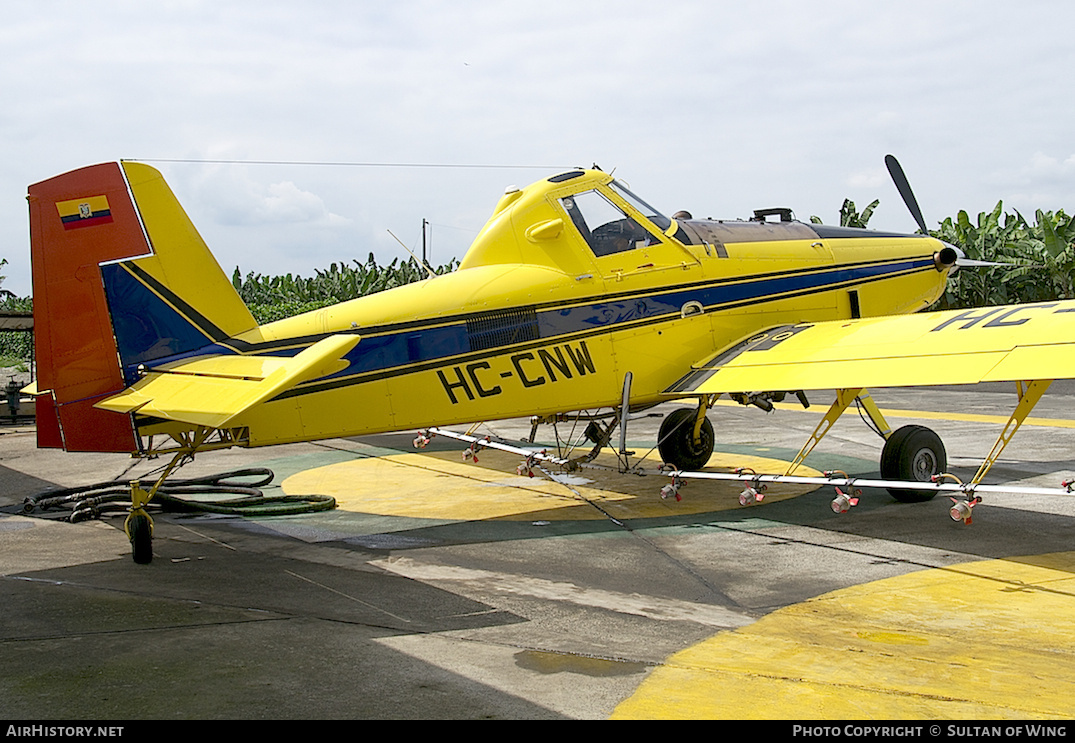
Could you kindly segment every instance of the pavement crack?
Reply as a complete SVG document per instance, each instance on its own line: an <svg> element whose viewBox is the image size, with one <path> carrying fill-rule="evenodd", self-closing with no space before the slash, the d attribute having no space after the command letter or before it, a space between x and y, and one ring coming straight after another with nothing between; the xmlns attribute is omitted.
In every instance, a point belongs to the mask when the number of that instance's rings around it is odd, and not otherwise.
<svg viewBox="0 0 1075 743"><path fill-rule="evenodd" d="M351 595L338 590L289 570L284 570L285 573L295 578L303 581L329 592L347 599L369 609L380 613L404 623L410 624L412 620L400 616L392 613L382 608Z"/></svg>

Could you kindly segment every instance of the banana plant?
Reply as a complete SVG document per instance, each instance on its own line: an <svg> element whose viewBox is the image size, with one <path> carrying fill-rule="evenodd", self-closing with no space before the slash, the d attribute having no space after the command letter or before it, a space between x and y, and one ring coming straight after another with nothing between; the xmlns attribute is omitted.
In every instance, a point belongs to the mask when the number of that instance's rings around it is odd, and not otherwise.
<svg viewBox="0 0 1075 743"><path fill-rule="evenodd" d="M992 211L980 213L974 223L965 211L960 211L955 219L947 218L932 235L962 248L968 258L985 261L1001 261L1012 265L1004 267L972 268L960 269L949 282L947 291L939 306L943 308L960 308L1020 302L1048 301L1075 296L1072 273L1075 268L1075 221L1063 212L1036 211L1036 223L1031 225L1019 212L1004 214L1002 201Z"/></svg>

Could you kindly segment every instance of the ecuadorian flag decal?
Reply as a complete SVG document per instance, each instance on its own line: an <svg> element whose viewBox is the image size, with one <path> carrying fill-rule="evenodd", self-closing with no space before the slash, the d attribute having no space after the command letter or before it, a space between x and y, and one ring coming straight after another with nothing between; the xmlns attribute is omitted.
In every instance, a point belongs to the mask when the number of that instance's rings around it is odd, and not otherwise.
<svg viewBox="0 0 1075 743"><path fill-rule="evenodd" d="M113 220L106 195L96 196L59 202L55 203L65 230L75 229L109 223Z"/></svg>

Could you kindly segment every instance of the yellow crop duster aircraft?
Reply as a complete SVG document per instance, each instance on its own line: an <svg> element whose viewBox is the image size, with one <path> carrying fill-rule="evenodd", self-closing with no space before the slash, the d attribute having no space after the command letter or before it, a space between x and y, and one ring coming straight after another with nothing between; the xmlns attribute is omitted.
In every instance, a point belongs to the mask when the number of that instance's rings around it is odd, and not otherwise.
<svg viewBox="0 0 1075 743"><path fill-rule="evenodd" d="M976 485L1051 379L1075 376L1075 301L912 315L937 300L961 255L930 236L894 158L889 166L924 234L906 235L793 222L790 210L768 210L745 222L665 216L604 172L579 168L504 194L456 272L258 327L157 170L134 162L95 165L29 187L36 334L38 445L75 450L175 454L171 464L149 492L132 484L132 512L127 524L137 562L151 560L151 522L143 507L174 468L195 452L233 446L249 447L524 416L548 419L573 411L610 408L609 417L592 421L591 437L600 447L631 411L680 397L697 402L666 417L660 432L660 453L679 475L705 466L715 442L706 411L722 393L765 408L786 393L837 388L836 402L792 466L792 471L846 407L858 399L886 439L881 472L899 499L932 498L947 464L939 437L918 425L891 432L865 388L1005 380L1030 380L1009 426L972 485Z"/></svg>

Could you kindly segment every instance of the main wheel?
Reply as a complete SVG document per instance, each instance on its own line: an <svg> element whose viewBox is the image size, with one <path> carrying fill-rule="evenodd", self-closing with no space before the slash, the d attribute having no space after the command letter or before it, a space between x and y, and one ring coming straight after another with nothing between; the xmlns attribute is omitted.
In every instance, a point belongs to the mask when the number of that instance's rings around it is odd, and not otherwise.
<svg viewBox="0 0 1075 743"><path fill-rule="evenodd" d="M136 564L149 564L152 560L152 526L149 516L143 513L135 513L130 516L127 526L128 533L132 548L132 558Z"/></svg>
<svg viewBox="0 0 1075 743"><path fill-rule="evenodd" d="M705 466L713 452L715 439L712 425L708 418L703 420L698 443L693 442L693 425L696 414L695 410L679 408L665 418L660 427L658 449L663 462L670 464L681 470L697 470Z"/></svg>
<svg viewBox="0 0 1075 743"><path fill-rule="evenodd" d="M941 474L947 469L947 460L944 446L937 434L928 428L916 425L902 427L893 433L886 442L881 457L880 468L882 479L903 480L919 482L930 482L933 475ZM894 488L888 488L891 495L901 502L920 502L932 499L937 494L932 492Z"/></svg>

